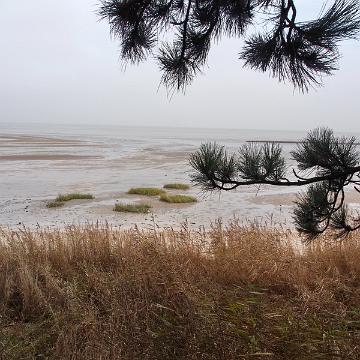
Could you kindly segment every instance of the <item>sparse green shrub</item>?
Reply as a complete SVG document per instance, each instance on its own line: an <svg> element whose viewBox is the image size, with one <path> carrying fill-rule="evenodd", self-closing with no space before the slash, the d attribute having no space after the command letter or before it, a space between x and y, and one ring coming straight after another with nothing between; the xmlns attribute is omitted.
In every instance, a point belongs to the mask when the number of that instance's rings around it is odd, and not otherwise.
<svg viewBox="0 0 360 360"><path fill-rule="evenodd" d="M94 196L91 194L73 193L69 193L71 194L61 194L54 200L57 202L63 202L80 199L94 199Z"/></svg>
<svg viewBox="0 0 360 360"><path fill-rule="evenodd" d="M47 203L46 206L48 208L56 208L61 207L65 204L64 203L63 201L51 201Z"/></svg>
<svg viewBox="0 0 360 360"><path fill-rule="evenodd" d="M197 199L195 197L187 195L176 195L162 194L160 198L161 201L171 203L192 203L197 202Z"/></svg>
<svg viewBox="0 0 360 360"><path fill-rule="evenodd" d="M157 196L165 193L165 191L161 189L157 188L153 188L149 187L150 188L131 188L128 192L128 194L134 194L148 196Z"/></svg>
<svg viewBox="0 0 360 360"><path fill-rule="evenodd" d="M151 207L150 205L146 204L131 204L117 203L114 208L113 210L117 212L121 212L140 213L147 213L150 211Z"/></svg>
<svg viewBox="0 0 360 360"><path fill-rule="evenodd" d="M164 188L167 189L184 190L189 190L190 188L190 186L186 184L178 183L172 183L164 185Z"/></svg>

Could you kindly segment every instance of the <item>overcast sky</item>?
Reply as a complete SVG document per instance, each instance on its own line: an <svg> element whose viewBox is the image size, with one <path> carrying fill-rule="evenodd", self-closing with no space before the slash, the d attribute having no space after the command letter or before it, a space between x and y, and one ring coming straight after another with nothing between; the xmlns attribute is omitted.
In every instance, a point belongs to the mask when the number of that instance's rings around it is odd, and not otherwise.
<svg viewBox="0 0 360 360"><path fill-rule="evenodd" d="M117 42L110 38L108 23L99 21L95 13L97 6L97 0L63 0L59 1L39 0L0 0L0 122L32 122L102 124L168 126L306 130L322 125L345 131L360 131L359 111L360 93L360 44L356 41L345 42L341 48L342 56L339 70L334 76L326 78L323 86L304 95L294 91L291 85L280 84L267 75L242 68L242 62L237 59L242 43L239 39L222 41L212 50L207 67L204 71L187 90L185 95L176 93L170 100L164 88L158 89L161 74L152 60L136 66L129 66L122 72ZM303 0L303 15L318 14L323 0Z"/></svg>

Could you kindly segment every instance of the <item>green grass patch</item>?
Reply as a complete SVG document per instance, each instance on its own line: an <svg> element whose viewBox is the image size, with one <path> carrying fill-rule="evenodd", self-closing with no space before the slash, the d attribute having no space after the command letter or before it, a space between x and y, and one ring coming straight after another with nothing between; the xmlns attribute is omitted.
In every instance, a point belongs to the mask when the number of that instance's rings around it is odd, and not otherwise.
<svg viewBox="0 0 360 360"><path fill-rule="evenodd" d="M47 203L46 206L48 208L55 208L62 207L64 204L64 202L60 201L51 201Z"/></svg>
<svg viewBox="0 0 360 360"><path fill-rule="evenodd" d="M148 196L156 196L160 195L165 194L165 191L161 189L157 188L153 188L149 187L151 188L131 188L128 192L128 194L134 194Z"/></svg>
<svg viewBox="0 0 360 360"><path fill-rule="evenodd" d="M175 195L163 194L160 196L160 200L165 202L172 203L192 203L197 202L197 199L195 197L187 195Z"/></svg>
<svg viewBox="0 0 360 360"><path fill-rule="evenodd" d="M164 185L164 188L167 189L184 190L189 190L190 188L190 186L186 184L178 183L172 183Z"/></svg>
<svg viewBox="0 0 360 360"><path fill-rule="evenodd" d="M141 213L143 213L145 214L149 212L151 208L151 206L146 204L131 204L117 203L114 208L114 211L119 212Z"/></svg>
<svg viewBox="0 0 360 360"><path fill-rule="evenodd" d="M94 196L91 194L73 193L69 193L71 194L60 194L55 200L55 202L63 202L80 199L94 199Z"/></svg>

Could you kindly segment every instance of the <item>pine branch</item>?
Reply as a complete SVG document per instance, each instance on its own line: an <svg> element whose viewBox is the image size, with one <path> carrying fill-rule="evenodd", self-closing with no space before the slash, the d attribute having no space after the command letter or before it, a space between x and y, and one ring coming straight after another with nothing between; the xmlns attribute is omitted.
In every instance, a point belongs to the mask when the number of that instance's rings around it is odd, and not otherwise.
<svg viewBox="0 0 360 360"><path fill-rule="evenodd" d="M360 29L359 0L334 0L333 5L317 19L306 22L296 22L298 13L295 0L142 0L102 0L99 12L100 18L108 20L112 34L120 41L122 58L133 63L145 60L153 51L156 46L159 50L155 56L163 73L162 82L169 88L180 90L184 89L202 69L207 59L212 42L221 40L222 36L235 37L245 37L248 26L255 23L256 15L261 15L265 12L272 27L272 31L262 31L246 38L245 46L239 57L244 60L245 65L257 70L266 71L281 81L289 81L302 91L307 91L312 85L320 85L322 76L331 74L336 70L339 56L338 45L341 40L355 39ZM167 43L160 41L164 32L175 35L174 41Z"/></svg>
<svg viewBox="0 0 360 360"><path fill-rule="evenodd" d="M191 176L193 183L206 191L223 190L227 191L235 189L241 186L258 185L267 185L285 187L294 187L307 186L307 191L298 197L294 214L294 219L297 229L307 236L307 240L311 241L324 232L329 228L336 230L339 235L360 229L360 220L343 219L345 195L344 189L349 185L354 185L357 191L360 184L360 155L356 147L355 138L335 137L332 131L326 128L312 130L292 154L293 158L297 163L299 171L314 174L313 176L299 175L296 170L292 169L295 179L286 178L287 167L282 152L281 146L273 143L260 146L252 144L247 144L241 147L238 156L228 154L224 147L215 143L202 145L198 151L191 155L190 164L194 171Z"/></svg>

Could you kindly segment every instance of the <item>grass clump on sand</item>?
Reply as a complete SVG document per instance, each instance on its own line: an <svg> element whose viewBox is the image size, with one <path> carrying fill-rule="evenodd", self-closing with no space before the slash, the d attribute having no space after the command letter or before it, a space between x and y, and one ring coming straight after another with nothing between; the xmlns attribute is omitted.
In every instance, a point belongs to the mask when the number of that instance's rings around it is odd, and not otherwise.
<svg viewBox="0 0 360 360"><path fill-rule="evenodd" d="M151 208L151 206L146 204L131 204L117 203L114 208L114 211L119 212L141 213L143 213L145 214L149 212Z"/></svg>
<svg viewBox="0 0 360 360"><path fill-rule="evenodd" d="M55 200L55 202L63 202L80 199L94 199L94 196L91 194L74 193L71 193L67 194L60 194Z"/></svg>
<svg viewBox="0 0 360 360"><path fill-rule="evenodd" d="M51 201L47 203L46 206L48 208L56 208L64 206L64 202L62 201Z"/></svg>
<svg viewBox="0 0 360 360"><path fill-rule="evenodd" d="M134 194L148 196L157 196L165 193L165 191L161 189L157 188L153 188L149 187L150 188L131 188L128 192L128 194Z"/></svg>
<svg viewBox="0 0 360 360"><path fill-rule="evenodd" d="M190 186L186 184L178 183L172 183L164 185L164 188L167 189L184 190L189 190L190 188Z"/></svg>
<svg viewBox="0 0 360 360"><path fill-rule="evenodd" d="M195 197L187 195L175 195L163 194L160 196L160 200L164 202L173 203L192 203L197 202L197 199Z"/></svg>
<svg viewBox="0 0 360 360"><path fill-rule="evenodd" d="M187 229L162 231L133 229L125 230L99 224L67 227L62 230L0 229L0 353L4 359L34 359L39 357L51 359L140 359L155 360L274 359L279 360L300 359L359 359L360 317L360 242L357 234L350 235L344 242L333 243L328 237L319 237L312 247L300 248L289 240L289 233L253 227L245 228L235 223L225 226L216 223L209 231Z"/></svg>

